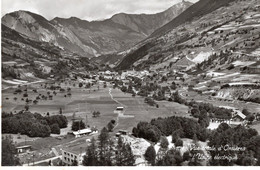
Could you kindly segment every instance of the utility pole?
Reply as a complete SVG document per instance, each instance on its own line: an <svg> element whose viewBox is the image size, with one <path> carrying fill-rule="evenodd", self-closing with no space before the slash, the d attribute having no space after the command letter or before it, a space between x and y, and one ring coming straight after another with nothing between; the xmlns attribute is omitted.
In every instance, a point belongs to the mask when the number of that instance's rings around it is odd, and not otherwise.
<svg viewBox="0 0 260 170"><path fill-rule="evenodd" d="M85 121L87 127L87 125L88 121L87 120L88 120L87 115L86 113L86 122Z"/></svg>
<svg viewBox="0 0 260 170"><path fill-rule="evenodd" d="M33 156L33 167L34 165L34 158L35 154L33 152L32 158Z"/></svg>

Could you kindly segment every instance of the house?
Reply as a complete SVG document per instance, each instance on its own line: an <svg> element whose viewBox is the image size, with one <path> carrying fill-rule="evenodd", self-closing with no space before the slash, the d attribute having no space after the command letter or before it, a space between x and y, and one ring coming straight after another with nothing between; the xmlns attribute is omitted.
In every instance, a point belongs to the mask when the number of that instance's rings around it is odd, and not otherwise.
<svg viewBox="0 0 260 170"><path fill-rule="evenodd" d="M72 132L72 133L75 137L76 138L86 135L88 135L92 132L91 129L87 128L88 129L82 129L75 132Z"/></svg>
<svg viewBox="0 0 260 170"><path fill-rule="evenodd" d="M232 117L232 120L236 122L243 122L244 121L246 117L242 112L238 110L234 110L235 112Z"/></svg>
<svg viewBox="0 0 260 170"><path fill-rule="evenodd" d="M127 135L128 131L124 130L119 130L118 132L122 135Z"/></svg>
<svg viewBox="0 0 260 170"><path fill-rule="evenodd" d="M77 164L81 164L83 159L82 154L83 153L85 152L85 147L87 146L83 147L85 146L79 146L81 147L75 146L77 147L70 148L66 148L62 149L62 161L65 165L69 165L68 166L73 164L73 163L77 162Z"/></svg>
<svg viewBox="0 0 260 170"><path fill-rule="evenodd" d="M114 113L119 114L123 114L124 110L124 107L117 107L114 111Z"/></svg>
<svg viewBox="0 0 260 170"><path fill-rule="evenodd" d="M124 86L128 86L130 84L130 80L126 79L128 80L122 80Z"/></svg>
<svg viewBox="0 0 260 170"><path fill-rule="evenodd" d="M16 147L16 153L20 154L21 153L25 153L31 151L32 146L30 145L23 145L25 146L20 146Z"/></svg>
<svg viewBox="0 0 260 170"><path fill-rule="evenodd" d="M17 65L17 62L13 61L5 61L7 62L2 62L3 65L6 66L4 65L8 66L12 66Z"/></svg>

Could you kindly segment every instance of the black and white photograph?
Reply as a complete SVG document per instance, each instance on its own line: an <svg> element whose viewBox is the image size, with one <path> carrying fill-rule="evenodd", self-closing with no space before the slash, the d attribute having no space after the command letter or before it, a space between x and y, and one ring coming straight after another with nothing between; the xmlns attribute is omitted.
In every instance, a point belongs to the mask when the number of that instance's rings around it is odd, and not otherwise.
<svg viewBox="0 0 260 170"><path fill-rule="evenodd" d="M78 168L112 167L168 167L172 168L179 167L231 166L252 168L260 165L260 0L1 0L1 153L1 167L30 168L27 166L66 168L78 166Z"/></svg>

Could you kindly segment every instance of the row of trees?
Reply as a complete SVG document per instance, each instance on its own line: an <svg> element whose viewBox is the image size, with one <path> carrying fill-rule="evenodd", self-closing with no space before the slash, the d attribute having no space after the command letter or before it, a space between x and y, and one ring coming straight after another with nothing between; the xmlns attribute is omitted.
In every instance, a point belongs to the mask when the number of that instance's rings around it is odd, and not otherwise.
<svg viewBox="0 0 260 170"><path fill-rule="evenodd" d="M167 136L172 135L175 131L179 131L178 132L179 137L194 138L192 137L196 134L198 138L202 141L206 140L208 135L207 131L205 127L200 125L199 123L192 119L181 117L172 116L172 117L152 119L150 123L146 122L139 122L136 127L134 127L132 131L134 136L143 138L149 140L153 142L158 142L160 139L162 135Z"/></svg>
<svg viewBox="0 0 260 170"><path fill-rule="evenodd" d="M45 117L38 113L33 114L27 111L28 112L20 112L14 115L3 112L2 115L2 133L7 133L18 134L18 133L27 135L31 137L46 137L50 136L51 133L60 134L60 128L64 128L67 127L67 120L65 116L61 115L45 116Z"/></svg>
<svg viewBox="0 0 260 170"><path fill-rule="evenodd" d="M230 119L232 115L232 110L230 109L222 108L214 106L212 105L214 104L199 102L197 102L193 100L191 101L186 101L185 99L181 98L177 90L175 93L173 93L170 99L172 101L182 104L184 104L192 108L191 111L192 116L196 117L194 118L199 118L201 119L209 117L210 118L226 119ZM205 121L207 120L202 120Z"/></svg>
<svg viewBox="0 0 260 170"><path fill-rule="evenodd" d="M98 137L98 142L93 138L92 137L90 145L87 147L86 151L86 155L84 155L83 161L83 165L86 166L133 166L135 162L134 156L131 149L130 145L126 143L124 143L121 137L119 137L117 143L115 144L111 137L110 137L107 129L103 128L101 131L100 135Z"/></svg>

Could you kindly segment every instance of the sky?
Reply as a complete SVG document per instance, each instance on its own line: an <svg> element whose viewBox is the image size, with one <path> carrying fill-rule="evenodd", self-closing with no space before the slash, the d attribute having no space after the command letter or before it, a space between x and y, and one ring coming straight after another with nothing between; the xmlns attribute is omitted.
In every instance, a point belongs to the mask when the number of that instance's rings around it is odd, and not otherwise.
<svg viewBox="0 0 260 170"><path fill-rule="evenodd" d="M160 12L165 10L175 4L183 0L1 0L1 16L3 16L7 13L20 10L24 10L39 14L46 18L46 19L50 20L56 17L66 18L75 17L91 21L94 20L100 20L109 18L115 14L122 12L132 14L138 14L142 13L151 14ZM199 0L188 0L194 3Z"/></svg>

